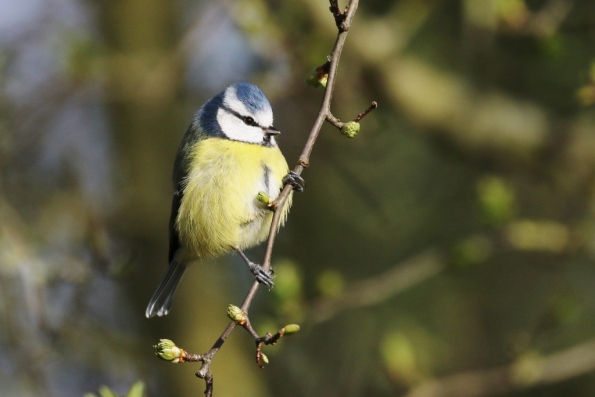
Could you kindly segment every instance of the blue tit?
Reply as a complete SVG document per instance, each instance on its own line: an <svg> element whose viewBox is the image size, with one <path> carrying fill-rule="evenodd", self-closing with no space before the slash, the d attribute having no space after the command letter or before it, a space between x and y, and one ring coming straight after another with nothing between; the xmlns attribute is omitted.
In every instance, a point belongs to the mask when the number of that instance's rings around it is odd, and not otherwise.
<svg viewBox="0 0 595 397"><path fill-rule="evenodd" d="M169 266L166 274L150 301L146 310L147 317L168 315L174 293L188 264L197 259L213 258L235 250L243 257L258 282L272 286L272 271L265 271L260 265L250 262L241 250L257 245L267 238L271 224L273 214L269 207L257 199L259 192L264 192L274 201L286 183L299 187L295 180L296 175L289 172L289 167L275 140L280 133L273 125L273 114L271 106L263 92L256 86L242 81L229 86L222 92L206 102L196 114L181 143L175 160L173 177L174 190L169 227L170 240L169 249ZM292 200L291 194L282 209L281 224L285 222Z"/></svg>

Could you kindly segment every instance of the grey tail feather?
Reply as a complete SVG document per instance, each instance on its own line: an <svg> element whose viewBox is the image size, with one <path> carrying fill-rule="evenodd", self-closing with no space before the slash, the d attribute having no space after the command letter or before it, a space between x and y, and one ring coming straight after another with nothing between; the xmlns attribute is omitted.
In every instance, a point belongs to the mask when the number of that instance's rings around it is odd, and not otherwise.
<svg viewBox="0 0 595 397"><path fill-rule="evenodd" d="M168 314L170 308L173 300L173 296L178 285L186 269L186 264L175 259L173 259L169 266L166 274L150 301L147 307L145 314L148 319L156 315L160 317Z"/></svg>

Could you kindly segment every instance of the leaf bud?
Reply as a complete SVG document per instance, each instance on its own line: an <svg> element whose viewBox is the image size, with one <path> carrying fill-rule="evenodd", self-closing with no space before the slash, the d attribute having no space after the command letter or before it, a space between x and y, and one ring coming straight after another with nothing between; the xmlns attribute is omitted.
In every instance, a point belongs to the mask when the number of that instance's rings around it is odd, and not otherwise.
<svg viewBox="0 0 595 397"><path fill-rule="evenodd" d="M360 129L360 125L358 122L352 121L344 124L341 128L341 133L349 138L353 138L359 133Z"/></svg>
<svg viewBox="0 0 595 397"><path fill-rule="evenodd" d="M263 353L261 353L260 356L261 360L266 364L269 364L269 360L267 356Z"/></svg>
<svg viewBox="0 0 595 397"><path fill-rule="evenodd" d="M238 307L234 305L230 304L228 307L227 312L228 317L233 321L240 325L245 323L246 321L246 313L244 312Z"/></svg>
<svg viewBox="0 0 595 397"><path fill-rule="evenodd" d="M306 78L305 81L308 85L315 87L326 87L328 78L328 74L330 69L330 61L324 64L313 69Z"/></svg>
<svg viewBox="0 0 595 397"><path fill-rule="evenodd" d="M172 361L173 363L177 363L183 360L182 354L182 350L176 346L174 342L168 339L160 339L159 343L153 346L155 350L155 354L162 359L168 361Z"/></svg>
<svg viewBox="0 0 595 397"><path fill-rule="evenodd" d="M300 326L297 324L288 324L290 325L286 325L283 329L284 331L284 335L289 335L297 333L300 330Z"/></svg>
<svg viewBox="0 0 595 397"><path fill-rule="evenodd" d="M265 192L263 191L259 191L256 198L259 202L266 206L270 205L271 201L271 199L269 195Z"/></svg>

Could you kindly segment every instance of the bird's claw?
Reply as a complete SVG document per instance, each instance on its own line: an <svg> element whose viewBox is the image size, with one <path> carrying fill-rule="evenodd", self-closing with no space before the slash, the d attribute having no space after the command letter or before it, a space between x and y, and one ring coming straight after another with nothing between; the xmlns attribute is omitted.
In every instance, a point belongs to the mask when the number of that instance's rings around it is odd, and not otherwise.
<svg viewBox="0 0 595 397"><path fill-rule="evenodd" d="M306 186L305 180L300 176L293 171L290 171L283 179L283 184L286 185L290 185L294 188L293 189L299 192L303 192Z"/></svg>
<svg viewBox="0 0 595 397"><path fill-rule="evenodd" d="M251 262L248 265L251 272L259 283L267 286L270 288L274 286L274 270L272 269L268 270L264 269L261 265Z"/></svg>

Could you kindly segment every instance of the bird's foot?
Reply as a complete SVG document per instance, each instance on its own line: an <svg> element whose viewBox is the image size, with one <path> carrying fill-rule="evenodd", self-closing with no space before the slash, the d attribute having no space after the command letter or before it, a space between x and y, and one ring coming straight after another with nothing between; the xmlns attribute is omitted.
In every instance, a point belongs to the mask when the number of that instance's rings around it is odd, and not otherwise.
<svg viewBox="0 0 595 397"><path fill-rule="evenodd" d="M290 185L294 188L293 189L299 192L303 192L306 186L304 179L293 171L290 171L283 179L283 184L286 185Z"/></svg>
<svg viewBox="0 0 595 397"><path fill-rule="evenodd" d="M248 262L248 266L251 272L259 283L267 286L270 288L274 286L274 269L266 270L260 265L256 263L252 262Z"/></svg>

